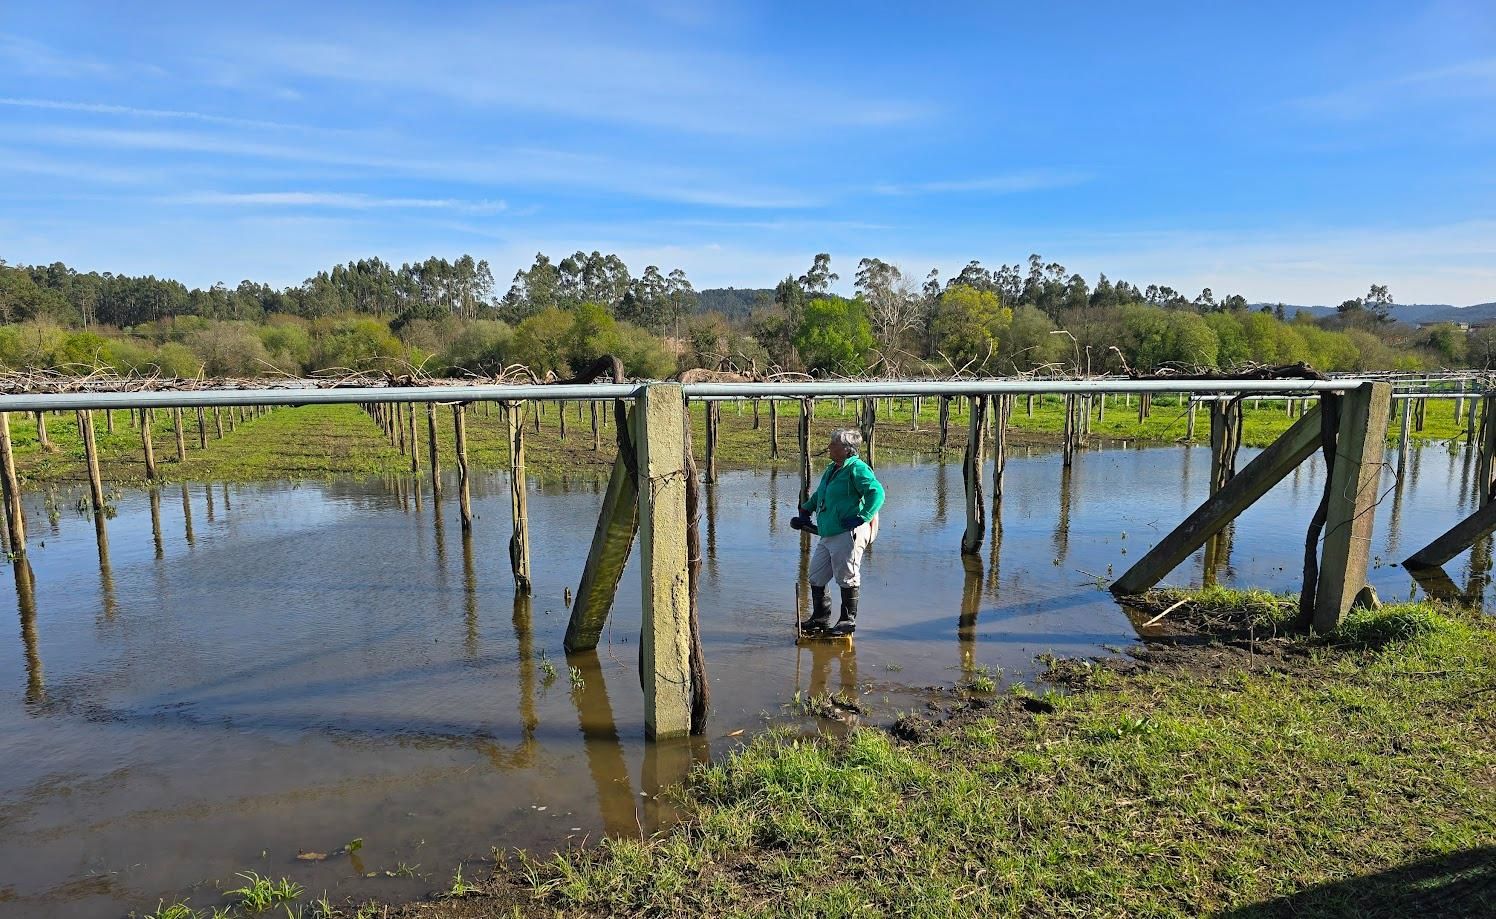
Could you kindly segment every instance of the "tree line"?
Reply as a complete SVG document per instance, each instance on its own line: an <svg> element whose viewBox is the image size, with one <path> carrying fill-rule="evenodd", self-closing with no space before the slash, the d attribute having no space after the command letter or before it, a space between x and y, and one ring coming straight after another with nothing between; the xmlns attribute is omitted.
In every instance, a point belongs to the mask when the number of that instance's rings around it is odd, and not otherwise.
<svg viewBox="0 0 1496 919"><path fill-rule="evenodd" d="M180 376L243 376L418 367L433 375L494 374L513 364L566 376L602 352L619 354L631 375L657 378L691 366L794 370L822 374L1008 374L1042 369L1092 373L1306 362L1321 370L1421 369L1489 365L1496 357L1496 331L1446 325L1416 330L1390 322L1391 293L1380 284L1346 301L1326 320L1286 316L1283 306L1252 308L1239 293L1218 297L1208 288L1191 298L1167 286L1085 278L1041 257L991 270L974 260L944 282L935 270L919 278L875 257L856 263L850 298L832 292L840 278L825 252L771 290L728 289L697 292L683 271L649 266L636 278L617 255L580 251L556 261L541 253L499 293L488 262L466 255L393 266L376 257L337 265L284 290L252 281L192 290L175 280L77 271L63 264L0 266L0 368L94 369Z"/></svg>

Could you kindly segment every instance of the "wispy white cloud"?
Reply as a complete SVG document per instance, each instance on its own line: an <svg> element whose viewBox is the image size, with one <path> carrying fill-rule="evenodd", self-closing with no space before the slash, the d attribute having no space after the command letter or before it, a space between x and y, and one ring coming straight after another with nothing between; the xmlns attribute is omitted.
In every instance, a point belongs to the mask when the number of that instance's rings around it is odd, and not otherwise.
<svg viewBox="0 0 1496 919"><path fill-rule="evenodd" d="M1288 108L1308 114L1343 120L1363 119L1393 109L1439 100L1465 100L1496 97L1496 56L1464 61L1446 66L1357 82L1329 92L1300 97L1289 101Z"/></svg>
<svg viewBox="0 0 1496 919"><path fill-rule="evenodd" d="M504 201L469 201L448 198L438 199L400 197L380 197L360 194L325 192L262 192L236 193L211 191L164 197L160 201L165 204L222 207L288 208L321 208L346 210L401 209L451 211L476 215L491 215L506 211L508 207Z"/></svg>
<svg viewBox="0 0 1496 919"><path fill-rule="evenodd" d="M1032 170L976 178L879 184L873 188L876 193L895 196L928 193L964 193L1011 194L1076 186L1090 181L1093 177L1085 172L1053 170Z"/></svg>
<svg viewBox="0 0 1496 919"><path fill-rule="evenodd" d="M794 190L763 186L700 170L659 164L630 162L600 155L534 148L471 151L462 156L410 144L394 144L385 139L372 145L346 140L334 144L282 143L226 134L182 131L38 126L11 131L11 139L63 147L75 152L106 149L166 153L187 153L348 167L380 175L415 176L500 187L543 186L599 190L634 197L692 204L745 209L809 207L817 200ZM381 155L364 152L372 147L383 148Z"/></svg>
<svg viewBox="0 0 1496 919"><path fill-rule="evenodd" d="M0 33L0 61L14 71L25 75L55 78L76 78L108 76L117 72L117 65L89 56L71 55L56 51L51 47L32 38Z"/></svg>
<svg viewBox="0 0 1496 919"><path fill-rule="evenodd" d="M474 106L558 115L593 124L620 124L725 135L778 135L813 123L822 129L900 124L928 115L932 106L920 101L844 89L825 74L792 62L705 49L707 42L682 43L668 30L621 29L583 16L558 30L555 13L547 9L543 16L508 11L502 21L458 30L413 23L362 26L347 24L339 40L310 40L279 35L240 36L216 50L238 69L333 84L358 85L403 98L416 94L435 96Z"/></svg>
<svg viewBox="0 0 1496 919"><path fill-rule="evenodd" d="M155 109L105 103L26 98L0 97L0 106L50 111L111 115L152 119L173 119L260 129L316 131L334 133L325 128L316 128L288 123L230 117L192 111Z"/></svg>

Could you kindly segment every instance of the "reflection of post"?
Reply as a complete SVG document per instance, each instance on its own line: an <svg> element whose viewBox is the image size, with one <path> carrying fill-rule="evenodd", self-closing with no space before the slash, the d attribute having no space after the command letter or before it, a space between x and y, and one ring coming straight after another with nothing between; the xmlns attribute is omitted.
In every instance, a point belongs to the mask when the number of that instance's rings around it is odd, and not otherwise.
<svg viewBox="0 0 1496 919"><path fill-rule="evenodd" d="M718 576L716 537L717 491L716 486L710 486L705 489L706 521L707 538L706 559L708 570L714 579Z"/></svg>
<svg viewBox="0 0 1496 919"><path fill-rule="evenodd" d="M1059 494L1059 505L1057 521L1053 542L1059 561L1063 562L1068 552L1068 536L1072 491L1071 483L1072 469L1062 467Z"/></svg>
<svg viewBox="0 0 1496 919"><path fill-rule="evenodd" d="M523 741L527 747L534 744L538 719L535 708L534 687L534 667L532 613L532 599L529 595L516 592L513 599L512 616L512 625L516 641L519 683L519 705Z"/></svg>
<svg viewBox="0 0 1496 919"><path fill-rule="evenodd" d="M0 413L0 485L3 489L7 530L12 554L22 554L25 550L25 524L9 424L9 413Z"/></svg>
<svg viewBox="0 0 1496 919"><path fill-rule="evenodd" d="M13 568L22 638L26 661L27 678L26 703L33 704L43 702L45 695L43 668L40 656L36 619L35 578L28 559L23 554L13 557Z"/></svg>
<svg viewBox="0 0 1496 919"><path fill-rule="evenodd" d="M960 668L963 673L969 673L975 666L975 641L976 629L981 603L983 564L979 555L963 555L962 560L964 571L963 587L958 622L958 639L960 646Z"/></svg>
<svg viewBox="0 0 1496 919"><path fill-rule="evenodd" d="M944 524L947 518L948 492L948 465L942 457L936 466L935 499L935 514L937 522Z"/></svg>
<svg viewBox="0 0 1496 919"><path fill-rule="evenodd" d="M478 588L474 559L472 534L468 529L461 532L462 550L465 629L466 649L470 656L476 656L478 648ZM441 526L438 514L438 539L441 539ZM439 552L444 552L444 548L439 548Z"/></svg>
<svg viewBox="0 0 1496 919"><path fill-rule="evenodd" d="M161 502L159 489L153 487L149 493L149 501L155 558L160 559L164 557L164 546L160 515Z"/></svg>
<svg viewBox="0 0 1496 919"><path fill-rule="evenodd" d="M206 516L207 520L210 524L215 521L213 492L211 485L204 485Z"/></svg>
<svg viewBox="0 0 1496 919"><path fill-rule="evenodd" d="M676 820L676 810L659 796L664 789L682 783L696 759L695 751L701 743L690 738L667 739L646 745L641 773L641 788L643 805L643 829L650 833Z"/></svg>
<svg viewBox="0 0 1496 919"><path fill-rule="evenodd" d="M779 499L777 478L778 474L777 468L771 467L769 471L769 498L768 519L769 531L771 535L778 533L778 505Z"/></svg>
<svg viewBox="0 0 1496 919"><path fill-rule="evenodd" d="M1492 540L1489 536L1476 541L1473 545L1470 553L1467 583L1465 594L1467 603L1476 604L1481 603L1486 588L1489 583L1492 564Z"/></svg>
<svg viewBox="0 0 1496 919"><path fill-rule="evenodd" d="M800 534L800 546L798 576L797 605L797 623L809 619L809 569L811 554L811 534L802 530Z"/></svg>
<svg viewBox="0 0 1496 919"><path fill-rule="evenodd" d="M102 608L106 618L113 619L117 610L117 606L109 554L109 549L105 518L103 514L96 514L94 518L100 575Z"/></svg>
<svg viewBox="0 0 1496 919"><path fill-rule="evenodd" d="M609 700L603 671L595 650L568 653L566 661L581 674L581 686L572 690L570 697L576 710L589 770L593 780L598 805L605 832L614 837L633 835L638 831L635 798L627 764Z"/></svg>
<svg viewBox="0 0 1496 919"><path fill-rule="evenodd" d="M181 493L184 523L185 540L190 547L195 544L192 515L188 487L185 483L181 485Z"/></svg>

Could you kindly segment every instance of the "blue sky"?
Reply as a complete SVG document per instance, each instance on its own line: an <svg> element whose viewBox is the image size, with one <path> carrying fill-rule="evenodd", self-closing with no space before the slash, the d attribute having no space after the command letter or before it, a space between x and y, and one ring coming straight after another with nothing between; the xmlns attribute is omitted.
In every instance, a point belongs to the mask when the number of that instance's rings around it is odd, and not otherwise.
<svg viewBox="0 0 1496 919"><path fill-rule="evenodd" d="M847 290L858 258L877 255L921 279L932 266L948 276L973 257L992 267L1037 253L1086 274L1299 303L1332 303L1385 282L1400 303L1496 300L1496 2L1454 2L815 4L657 2L640 4L142 3L5 0L0 18L0 257L13 264L62 260L77 267L172 276L196 285L250 278L291 285L331 263L372 255L397 262L467 252L490 261L501 286L537 252L617 251L633 269L684 267L698 286L768 286L828 250Z"/></svg>

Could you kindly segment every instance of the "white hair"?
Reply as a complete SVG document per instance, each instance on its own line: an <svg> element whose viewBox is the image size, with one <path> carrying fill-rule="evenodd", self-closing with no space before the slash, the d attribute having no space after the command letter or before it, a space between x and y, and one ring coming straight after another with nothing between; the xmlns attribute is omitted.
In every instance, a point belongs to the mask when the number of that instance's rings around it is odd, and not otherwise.
<svg viewBox="0 0 1496 919"><path fill-rule="evenodd" d="M858 452L863 442L863 438L859 430L854 428L836 430L831 435L831 443L840 445L854 454Z"/></svg>

